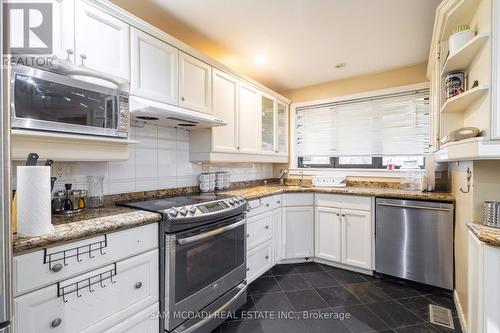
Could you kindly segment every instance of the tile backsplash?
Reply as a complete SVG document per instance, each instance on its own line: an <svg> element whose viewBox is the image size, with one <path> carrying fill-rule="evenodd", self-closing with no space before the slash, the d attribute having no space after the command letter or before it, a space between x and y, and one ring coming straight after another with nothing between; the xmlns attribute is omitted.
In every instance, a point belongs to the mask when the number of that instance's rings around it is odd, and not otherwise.
<svg viewBox="0 0 500 333"><path fill-rule="evenodd" d="M189 159L189 133L183 129L167 128L148 125L144 127L131 127L131 138L140 142L129 147L130 155L128 161L110 162L84 162L54 163L52 170L54 176L58 167L64 168L64 175L56 184L55 190L63 190L65 182L74 184L73 188L86 189L86 175L104 175L104 188L105 194L114 194L172 188L194 186L198 185L198 175L203 171L229 171L231 175L231 181L235 182L271 178L273 174L273 164L253 163L235 163L213 164L191 163ZM23 164L20 162L13 162L13 186L15 189L16 179L16 166Z"/></svg>

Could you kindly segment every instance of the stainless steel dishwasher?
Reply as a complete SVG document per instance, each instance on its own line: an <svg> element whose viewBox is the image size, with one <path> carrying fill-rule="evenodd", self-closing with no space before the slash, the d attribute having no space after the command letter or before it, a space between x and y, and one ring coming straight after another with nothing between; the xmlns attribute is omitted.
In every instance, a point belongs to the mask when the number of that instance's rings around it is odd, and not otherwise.
<svg viewBox="0 0 500 333"><path fill-rule="evenodd" d="M454 285L454 208L453 204L446 203L388 199L376 198L376 272L406 279L451 290Z"/></svg>

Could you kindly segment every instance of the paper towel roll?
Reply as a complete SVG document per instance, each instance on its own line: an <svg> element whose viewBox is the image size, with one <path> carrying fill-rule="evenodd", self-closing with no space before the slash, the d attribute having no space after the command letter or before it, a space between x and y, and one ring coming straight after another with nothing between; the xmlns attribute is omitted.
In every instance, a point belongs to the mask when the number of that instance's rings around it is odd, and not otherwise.
<svg viewBox="0 0 500 333"><path fill-rule="evenodd" d="M50 174L50 167L42 166L17 166L17 214L18 224L17 231L19 236L26 237L34 237L49 233L54 229L51 223L51 197Z"/></svg>

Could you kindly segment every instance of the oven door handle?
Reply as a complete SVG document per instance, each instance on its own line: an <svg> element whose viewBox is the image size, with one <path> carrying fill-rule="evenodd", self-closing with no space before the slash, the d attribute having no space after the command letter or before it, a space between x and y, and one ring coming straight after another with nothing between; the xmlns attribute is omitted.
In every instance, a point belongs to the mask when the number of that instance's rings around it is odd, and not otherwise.
<svg viewBox="0 0 500 333"><path fill-rule="evenodd" d="M218 235L228 231L236 228L245 224L247 222L244 220L239 221L239 222L226 226L213 230L197 235L180 239L176 240L179 245L185 245L200 241L209 238L211 238Z"/></svg>
<svg viewBox="0 0 500 333"><path fill-rule="evenodd" d="M240 298L242 294L246 292L247 288L245 284L243 288L240 284L240 286L238 286L242 289L232 298L230 300L215 311L211 312L209 316L198 322L192 326L184 330L180 331L175 330L174 332L178 333L190 333L195 332L200 328L204 326L204 325L212 320L218 315L223 312L233 303L239 298Z"/></svg>

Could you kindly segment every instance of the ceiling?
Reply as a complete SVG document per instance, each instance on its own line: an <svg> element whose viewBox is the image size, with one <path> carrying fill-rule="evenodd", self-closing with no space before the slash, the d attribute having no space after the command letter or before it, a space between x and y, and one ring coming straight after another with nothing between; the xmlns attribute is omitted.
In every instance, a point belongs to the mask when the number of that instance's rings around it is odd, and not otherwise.
<svg viewBox="0 0 500 333"><path fill-rule="evenodd" d="M127 8L134 1L113 0L119 5L165 30L171 34L221 62L279 91L291 90L324 82L397 68L427 61L434 18L434 11L440 0L209 0L142 0L137 8ZM346 64L341 70L335 67L339 64Z"/></svg>

